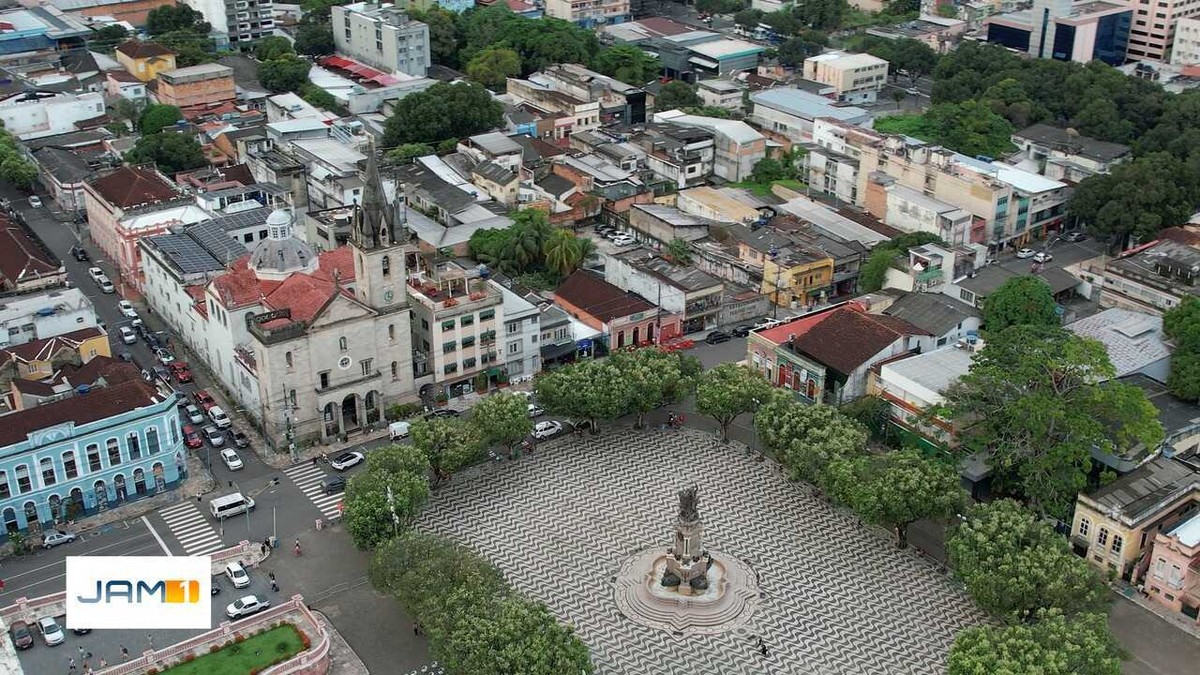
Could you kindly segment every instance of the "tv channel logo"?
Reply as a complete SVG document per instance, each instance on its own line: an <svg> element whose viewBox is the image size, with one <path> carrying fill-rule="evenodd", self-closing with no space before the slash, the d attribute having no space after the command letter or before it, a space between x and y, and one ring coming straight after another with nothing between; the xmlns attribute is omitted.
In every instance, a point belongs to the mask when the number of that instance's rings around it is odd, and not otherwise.
<svg viewBox="0 0 1200 675"><path fill-rule="evenodd" d="M212 579L210 556L170 557L166 556L98 557L69 556L66 560L66 620L68 628L115 629L210 629L212 625L211 595Z"/></svg>

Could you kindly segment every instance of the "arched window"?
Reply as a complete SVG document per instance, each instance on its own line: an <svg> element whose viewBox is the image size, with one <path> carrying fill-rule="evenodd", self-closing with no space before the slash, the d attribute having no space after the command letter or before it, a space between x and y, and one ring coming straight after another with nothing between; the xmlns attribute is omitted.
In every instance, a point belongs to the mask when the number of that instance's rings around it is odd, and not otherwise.
<svg viewBox="0 0 1200 675"><path fill-rule="evenodd" d="M386 278L390 277L390 257L386 255L382 257L381 264L382 277Z"/></svg>
<svg viewBox="0 0 1200 675"><path fill-rule="evenodd" d="M32 484L28 465L22 464L16 467L15 472L18 488L18 494L24 494L32 491Z"/></svg>
<svg viewBox="0 0 1200 675"><path fill-rule="evenodd" d="M339 347L340 351L344 352L348 350L348 343L346 337L339 337Z"/></svg>
<svg viewBox="0 0 1200 675"><path fill-rule="evenodd" d="M146 429L146 436L148 453L152 455L160 452L160 448L159 433L157 427L152 426Z"/></svg>
<svg viewBox="0 0 1200 675"><path fill-rule="evenodd" d="M12 496L11 488L9 484L7 471L0 470L0 499L6 499Z"/></svg>
<svg viewBox="0 0 1200 675"><path fill-rule="evenodd" d="M40 458L39 464L39 468L44 486L49 486L56 483L56 478L53 461L51 458Z"/></svg>
<svg viewBox="0 0 1200 675"><path fill-rule="evenodd" d="M398 364L396 361L392 361L390 365L391 369L391 374L394 379L398 376Z"/></svg>
<svg viewBox="0 0 1200 675"><path fill-rule="evenodd" d="M395 341L395 328L394 324L388 324L388 337L389 341Z"/></svg>
<svg viewBox="0 0 1200 675"><path fill-rule="evenodd" d="M89 472L97 472L102 469L101 458L98 445L94 444L91 444L86 447L87 460L89 465Z"/></svg>
<svg viewBox="0 0 1200 675"><path fill-rule="evenodd" d="M287 368L289 369L293 368L294 365L292 352L289 351L285 353L285 360Z"/></svg>
<svg viewBox="0 0 1200 675"><path fill-rule="evenodd" d="M140 459L141 455L140 438L137 432L130 432L127 437L127 443L126 443L131 461Z"/></svg>
<svg viewBox="0 0 1200 675"><path fill-rule="evenodd" d="M62 456L62 462L64 467L65 477L69 480L77 478L79 475L78 467L74 451L65 451Z"/></svg>
<svg viewBox="0 0 1200 675"><path fill-rule="evenodd" d="M115 466L120 464L122 460L120 450L119 443L116 438L111 438L106 441L106 451L107 453L109 466Z"/></svg>

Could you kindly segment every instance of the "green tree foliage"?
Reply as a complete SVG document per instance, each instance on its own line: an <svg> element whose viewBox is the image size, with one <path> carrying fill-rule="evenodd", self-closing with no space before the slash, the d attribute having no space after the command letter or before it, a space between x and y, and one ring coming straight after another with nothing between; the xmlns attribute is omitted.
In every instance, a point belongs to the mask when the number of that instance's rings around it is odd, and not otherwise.
<svg viewBox="0 0 1200 675"><path fill-rule="evenodd" d="M1061 320L1056 311L1057 304L1052 296L1049 284L1039 277L1030 275L1024 275L1009 279L999 288L985 298L983 309L984 327L991 332L999 332L1011 326L1026 325L1051 327L1061 325Z"/></svg>
<svg viewBox="0 0 1200 675"><path fill-rule="evenodd" d="M1200 401L1200 350L1192 349L1178 349L1172 356L1170 371L1168 376L1167 385L1171 393L1181 399L1195 403Z"/></svg>
<svg viewBox="0 0 1200 675"><path fill-rule="evenodd" d="M674 80L662 86L654 101L655 109L659 111L663 111L681 108L701 106L702 102L692 85L680 80Z"/></svg>
<svg viewBox="0 0 1200 675"><path fill-rule="evenodd" d="M389 446L371 451L366 456L365 472L410 473L420 477L426 477L430 468L430 461L420 448L410 445L394 444Z"/></svg>
<svg viewBox="0 0 1200 675"><path fill-rule="evenodd" d="M1110 600L1110 593L1098 574L1086 561L1072 553L1066 539L1056 534L1051 527L1010 499L976 505L947 541L947 552L956 574L964 583L969 594L981 608L1010 623L1021 623L1035 618L1040 610L1058 609L1068 616L1093 612L1105 613Z"/></svg>
<svg viewBox="0 0 1200 675"><path fill-rule="evenodd" d="M594 244L588 239L576 237L572 231L553 228L544 210L530 208L513 213L514 224L502 230L481 230L474 233L468 243L469 253L472 258L512 276L519 276L531 273L546 274L555 284L582 265L583 261L594 251Z"/></svg>
<svg viewBox="0 0 1200 675"><path fill-rule="evenodd" d="M448 671L465 675L492 675L503 672L521 673L525 675L591 674L593 670L588 649L568 627L558 624L544 605L514 596L496 602L488 614L470 617L458 624L449 636L447 654L444 661Z"/></svg>
<svg viewBox="0 0 1200 675"><path fill-rule="evenodd" d="M863 34L851 39L848 47L855 51L865 52L889 62L889 74L894 78L899 77L899 71L904 71L907 75L910 83L915 83L918 79L931 73L938 62L938 54L925 43L915 39L905 38L894 40Z"/></svg>
<svg viewBox="0 0 1200 675"><path fill-rule="evenodd" d="M1068 211L1085 223L1090 231L1100 237L1111 237L1118 240L1134 237L1142 241L1152 239L1161 228L1173 226L1186 221L1200 203L1200 162L1188 162L1166 153L1154 153L1114 167L1110 174L1100 174L1085 179L1077 186L1068 203Z"/></svg>
<svg viewBox="0 0 1200 675"><path fill-rule="evenodd" d="M588 420L596 430L599 420L613 420L631 411L632 385L624 379L622 371L610 360L589 360L579 362L542 374L535 382L535 390L538 402L550 413Z"/></svg>
<svg viewBox="0 0 1200 675"><path fill-rule="evenodd" d="M598 71L628 84L638 86L642 86L656 78L661 70L661 64L659 59L650 55L637 46L630 44L624 44L604 48L598 55L595 62L595 66Z"/></svg>
<svg viewBox="0 0 1200 675"><path fill-rule="evenodd" d="M336 48L331 26L329 22L308 22L302 21L297 29L294 47L297 53L310 56L323 56L333 54Z"/></svg>
<svg viewBox="0 0 1200 675"><path fill-rule="evenodd" d="M385 159L389 164L402 164L414 158L434 154L435 150L432 146L425 144L404 144L393 149L386 154ZM476 233L485 232L493 232L496 230L480 230Z"/></svg>
<svg viewBox="0 0 1200 675"><path fill-rule="evenodd" d="M761 10L750 8L746 8L736 12L733 16L733 22L744 29L752 30L757 27L765 15Z"/></svg>
<svg viewBox="0 0 1200 675"><path fill-rule="evenodd" d="M892 445L895 441L895 435L891 421L891 402L879 396L865 396L841 405L838 409L842 414L859 423L869 433L871 438L888 445Z"/></svg>
<svg viewBox="0 0 1200 675"><path fill-rule="evenodd" d="M95 30L89 42L89 49L93 51L109 54L113 53L116 47L125 42L128 36L128 31L122 26L115 24L111 24Z"/></svg>
<svg viewBox="0 0 1200 675"><path fill-rule="evenodd" d="M268 61L296 53L290 41L282 36L266 36L254 42L253 53L255 59L259 61Z"/></svg>
<svg viewBox="0 0 1200 675"><path fill-rule="evenodd" d="M426 478L407 471L395 472L380 470L363 472L353 477L347 485L343 502L344 522L355 546L365 550L374 549L407 529L420 510L428 496L429 486ZM393 507L399 522L393 520ZM391 504L388 498L389 488L392 496Z"/></svg>
<svg viewBox="0 0 1200 675"><path fill-rule="evenodd" d="M877 129L886 133L906 133L970 156L1001 157L1012 150L1011 137L1013 129L1011 124L985 104L973 100L956 104L936 104L920 117L881 118L876 125Z"/></svg>
<svg viewBox="0 0 1200 675"><path fill-rule="evenodd" d="M776 159L768 158L764 158L756 163L751 172L751 181L762 184L769 184L777 180L781 180L787 177L787 173L782 163Z"/></svg>
<svg viewBox="0 0 1200 675"><path fill-rule="evenodd" d="M946 245L938 236L925 232L917 232L902 235L876 246L870 253L866 262L862 265L859 278L859 291L868 293L877 291L883 288L887 271L898 259L907 257L907 253L910 248L930 243L935 243L942 246Z"/></svg>
<svg viewBox="0 0 1200 675"><path fill-rule="evenodd" d="M495 91L504 91L507 79L519 75L521 71L521 60L516 51L505 47L490 47L477 53L466 66L466 73L469 78Z"/></svg>
<svg viewBox="0 0 1200 675"><path fill-rule="evenodd" d="M761 15L759 22L768 26L780 36L791 36L795 35L803 30L803 26L800 22L795 13L786 9Z"/></svg>
<svg viewBox="0 0 1200 675"><path fill-rule="evenodd" d="M630 396L628 409L637 414L636 427L641 428L645 426L645 414L667 404L680 400L691 391L694 381L688 372L689 368L682 354L666 352L658 349L644 348L631 351L617 351L607 359L621 372L622 379L628 384ZM700 368L692 368L693 376Z"/></svg>
<svg viewBox="0 0 1200 675"><path fill-rule="evenodd" d="M138 120L138 127L143 135L155 134L165 128L173 125L183 118L180 109L174 106L159 104L153 104L146 107Z"/></svg>
<svg viewBox="0 0 1200 675"><path fill-rule="evenodd" d="M525 439L532 431L533 423L528 413L528 402L525 397L510 393L497 393L485 397L472 408L471 422L474 426L478 435L484 439L487 444L499 444L511 449L518 443Z"/></svg>
<svg viewBox="0 0 1200 675"><path fill-rule="evenodd" d="M133 148L125 156L126 163L134 165L152 163L162 172L172 174L202 167L208 164L200 145L195 138L189 135L169 132L160 132L139 138Z"/></svg>
<svg viewBox="0 0 1200 675"><path fill-rule="evenodd" d="M38 179L38 171L36 166L15 153L4 156L0 161L0 178L20 189L30 189Z"/></svg>
<svg viewBox="0 0 1200 675"><path fill-rule="evenodd" d="M788 471L792 480L804 480L826 490L829 486L829 467L835 462L860 456L866 450L867 434L863 427L831 406L820 404L800 404L790 391L775 388L756 411L754 425L764 445Z"/></svg>
<svg viewBox="0 0 1200 675"><path fill-rule="evenodd" d="M1103 344L1059 328L1016 326L990 333L986 346L975 357L969 373L948 388L945 397L951 413L967 427L960 434L964 454L986 451L999 488L1024 498L1040 511L1065 517L1078 492L1086 487L1092 449L1119 454L1140 445L1154 449L1164 434L1155 409L1140 388L1114 380L1116 374Z"/></svg>
<svg viewBox="0 0 1200 675"><path fill-rule="evenodd" d="M292 54L284 54L278 58L258 63L257 73L260 83L269 91L278 93L298 90L308 82L308 74L311 67L311 63Z"/></svg>
<svg viewBox="0 0 1200 675"><path fill-rule="evenodd" d="M484 441L479 432L478 425L455 418L434 418L418 420L412 423L410 430L412 445L425 457L437 480L444 480L459 470L482 459L484 452Z"/></svg>
<svg viewBox="0 0 1200 675"><path fill-rule="evenodd" d="M169 32L156 36L155 40L176 53L176 66L182 68L211 62L215 60L215 47L207 32L201 32L191 29L182 29Z"/></svg>
<svg viewBox="0 0 1200 675"><path fill-rule="evenodd" d="M298 93L305 101L318 108L330 111L342 111L342 106L334 96L326 90L310 82L306 82L300 86Z"/></svg>
<svg viewBox="0 0 1200 675"><path fill-rule="evenodd" d="M770 385L761 373L751 368L734 363L723 363L701 374L696 386L696 409L699 413L713 417L720 426L723 440L728 440L728 428L741 414L753 412L770 396L772 389Z"/></svg>
<svg viewBox="0 0 1200 675"><path fill-rule="evenodd" d="M599 43L595 33L563 20L548 17L532 20L514 14L501 4L490 7L473 9L461 16L462 45L458 54L459 63L469 63L480 51L497 45L513 49L521 56L522 73L530 73L556 63L591 63L599 50Z"/></svg>
<svg viewBox="0 0 1200 675"><path fill-rule="evenodd" d="M806 0L805 2L796 4L793 9L793 14L798 22L803 26L815 31L831 31L843 26L850 10L846 0Z"/></svg>
<svg viewBox="0 0 1200 675"><path fill-rule="evenodd" d="M426 90L405 96L396 105L395 114L387 119L385 126L384 146L391 147L412 143L437 143L443 140L461 138L491 130L502 122L503 106L493 99L484 86L467 82L449 83L439 82Z"/></svg>
<svg viewBox="0 0 1200 675"><path fill-rule="evenodd" d="M431 58L433 63L452 68L458 68L460 64L458 54L463 36L459 15L435 5L424 11L409 10L410 16L414 19L426 24L429 31Z"/></svg>
<svg viewBox="0 0 1200 675"><path fill-rule="evenodd" d="M806 31L802 34L788 39L779 45L777 52L778 57L781 64L788 67L801 67L807 58L820 54L828 44L828 39L824 34L812 31Z"/></svg>
<svg viewBox="0 0 1200 675"><path fill-rule="evenodd" d="M1172 356L1170 371L1167 384L1171 393L1182 399L1194 402L1200 399L1200 300L1192 296L1188 296L1178 305L1165 312L1163 318L1164 331L1175 343L1176 348Z"/></svg>
<svg viewBox="0 0 1200 675"><path fill-rule="evenodd" d="M849 506L866 522L889 527L897 534L897 548L907 548L907 528L916 521L927 518L938 519L954 516L966 503L967 497L960 484L961 480L954 464L925 457L916 449L907 449L879 455L867 455L848 460L836 461L829 468L830 492L835 499Z"/></svg>
<svg viewBox="0 0 1200 675"><path fill-rule="evenodd" d="M213 30L201 13L185 5L165 5L152 10L147 14L146 29L149 34L156 37L176 31L191 31L205 36Z"/></svg>
<svg viewBox="0 0 1200 675"><path fill-rule="evenodd" d="M595 251L595 245L590 239L576 236L571 230L559 229L553 231L543 244L544 264L547 268L557 274L559 279L564 279L581 266L588 256Z"/></svg>
<svg viewBox="0 0 1200 675"><path fill-rule="evenodd" d="M744 0L697 0L695 4L696 10L701 13L712 14L732 14L739 11L749 4Z"/></svg>
<svg viewBox="0 0 1200 675"><path fill-rule="evenodd" d="M685 266L691 264L691 248L686 240L676 237L667 246L665 251L666 255L670 257L671 261L679 265Z"/></svg>
<svg viewBox="0 0 1200 675"><path fill-rule="evenodd" d="M1067 618L1059 611L1049 610L1038 613L1036 622L1002 627L978 626L965 629L957 635L949 654L947 675L983 675L1036 673L1040 675L1118 675L1122 672L1120 651L1107 626L1107 616L1097 613L1085 614Z"/></svg>

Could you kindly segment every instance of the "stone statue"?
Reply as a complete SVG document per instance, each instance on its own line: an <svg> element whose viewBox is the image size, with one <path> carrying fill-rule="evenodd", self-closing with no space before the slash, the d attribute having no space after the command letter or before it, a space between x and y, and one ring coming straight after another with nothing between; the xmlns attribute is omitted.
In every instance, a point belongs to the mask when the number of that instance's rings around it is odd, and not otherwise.
<svg viewBox="0 0 1200 675"><path fill-rule="evenodd" d="M660 583L664 586L685 594L701 592L708 588L707 574L712 561L707 551L702 548L703 527L697 508L697 498L698 487L693 484L678 491L679 509L675 530L674 546L666 550L669 556Z"/></svg>
<svg viewBox="0 0 1200 675"><path fill-rule="evenodd" d="M679 512L678 517L680 521L687 522L693 522L699 520L699 516L697 508L697 496L698 488L694 483L678 491L679 503Z"/></svg>

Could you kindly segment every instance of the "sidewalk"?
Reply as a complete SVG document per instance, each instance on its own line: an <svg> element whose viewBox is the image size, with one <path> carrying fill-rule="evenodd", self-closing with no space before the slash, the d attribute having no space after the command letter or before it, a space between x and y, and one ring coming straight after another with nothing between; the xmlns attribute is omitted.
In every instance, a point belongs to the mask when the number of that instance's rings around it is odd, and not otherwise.
<svg viewBox="0 0 1200 675"><path fill-rule="evenodd" d="M329 652L329 675L370 675L370 671L358 655L349 645L327 617L321 612L314 609L312 613L323 626L330 638L331 645Z"/></svg>
<svg viewBox="0 0 1200 675"><path fill-rule="evenodd" d="M1128 601L1141 607L1147 611L1153 613L1174 626L1196 638L1200 638L1200 624L1166 608L1159 604L1152 601L1146 596L1135 588L1122 580L1111 584L1113 593Z"/></svg>

